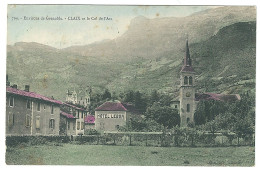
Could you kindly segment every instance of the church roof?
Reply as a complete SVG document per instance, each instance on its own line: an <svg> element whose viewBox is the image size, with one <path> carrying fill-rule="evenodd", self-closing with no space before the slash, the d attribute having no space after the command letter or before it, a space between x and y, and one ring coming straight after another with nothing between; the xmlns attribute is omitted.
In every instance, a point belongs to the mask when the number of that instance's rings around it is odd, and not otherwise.
<svg viewBox="0 0 260 171"><path fill-rule="evenodd" d="M205 92L207 93L196 93L195 95L195 99L196 101L205 100L215 100L227 102L234 101L242 99L241 98L239 94L223 94L209 93Z"/></svg>

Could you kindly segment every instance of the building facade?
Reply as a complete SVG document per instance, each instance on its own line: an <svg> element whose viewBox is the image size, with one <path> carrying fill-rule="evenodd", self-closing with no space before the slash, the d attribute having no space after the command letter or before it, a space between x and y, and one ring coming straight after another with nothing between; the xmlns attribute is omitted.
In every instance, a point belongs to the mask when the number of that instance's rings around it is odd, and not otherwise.
<svg viewBox="0 0 260 171"><path fill-rule="evenodd" d="M66 102L70 102L74 104L76 104L78 101L77 94L74 88L74 91L71 91L67 90Z"/></svg>
<svg viewBox="0 0 260 171"><path fill-rule="evenodd" d="M84 134L85 125L84 120L87 114L87 110L83 108L81 108L75 105L68 103L63 103L63 104L61 107L61 111L62 121L61 126L62 134L67 135L77 135Z"/></svg>
<svg viewBox="0 0 260 171"><path fill-rule="evenodd" d="M115 102L106 102L104 103L95 110L95 129L101 131L118 131L119 127L124 126L126 125L129 120L131 116L131 113L121 102L117 101Z"/></svg>
<svg viewBox="0 0 260 171"><path fill-rule="evenodd" d="M217 100L219 101L230 102L242 99L240 98L239 94L226 94L206 93L208 92L202 93L196 93L195 75L195 71L192 66L192 60L190 56L190 54L188 40L186 40L186 53L184 59L183 65L180 72L180 82L179 97L179 101L175 99L175 100L172 101L172 107L178 109L180 114L180 120L181 118L180 126L184 127L188 125L190 121L191 122L194 122L194 114L196 110L197 105L200 100Z"/></svg>
<svg viewBox="0 0 260 171"><path fill-rule="evenodd" d="M195 72L192 66L192 61L190 57L190 54L189 50L188 39L186 42L186 54L182 68L180 72L180 97L179 95L180 101L180 108L179 106L180 113L180 117L181 121L180 125L182 126L186 126L189 122L193 122L194 120L194 115L196 107L195 100Z"/></svg>
<svg viewBox="0 0 260 171"><path fill-rule="evenodd" d="M30 91L29 90L29 86L25 86L25 90L19 90L16 85L12 86L13 87L7 86L6 89L6 135L59 135L60 110L61 101L55 100Z"/></svg>

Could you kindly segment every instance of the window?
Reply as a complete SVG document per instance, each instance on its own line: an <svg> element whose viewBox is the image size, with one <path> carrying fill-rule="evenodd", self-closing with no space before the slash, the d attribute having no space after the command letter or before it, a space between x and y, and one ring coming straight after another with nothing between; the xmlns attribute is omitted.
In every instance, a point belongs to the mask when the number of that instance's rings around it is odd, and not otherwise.
<svg viewBox="0 0 260 171"><path fill-rule="evenodd" d="M187 112L190 112L190 104L187 104Z"/></svg>
<svg viewBox="0 0 260 171"><path fill-rule="evenodd" d="M30 127L31 125L31 118L29 114L27 114L26 117L25 121L25 125L26 127Z"/></svg>
<svg viewBox="0 0 260 171"><path fill-rule="evenodd" d="M177 105L175 105L176 110L177 109Z"/></svg>
<svg viewBox="0 0 260 171"><path fill-rule="evenodd" d="M75 122L73 122L73 130L75 130L76 126Z"/></svg>
<svg viewBox="0 0 260 171"><path fill-rule="evenodd" d="M49 124L49 128L54 129L55 127L55 120L54 119L50 119Z"/></svg>
<svg viewBox="0 0 260 171"><path fill-rule="evenodd" d="M188 83L188 77L186 75L184 78L184 85L187 85Z"/></svg>
<svg viewBox="0 0 260 171"><path fill-rule="evenodd" d="M14 125L14 114L12 113L8 115L8 126L10 127Z"/></svg>
<svg viewBox="0 0 260 171"><path fill-rule="evenodd" d="M189 78L189 85L193 85L192 84L193 81L191 75Z"/></svg>
<svg viewBox="0 0 260 171"><path fill-rule="evenodd" d="M84 112L82 110L81 117L82 118L84 118Z"/></svg>
<svg viewBox="0 0 260 171"><path fill-rule="evenodd" d="M31 101L29 100L27 100L27 105L26 103L27 109L31 109Z"/></svg>
<svg viewBox="0 0 260 171"><path fill-rule="evenodd" d="M46 105L44 103L43 107L44 111L46 109Z"/></svg>
<svg viewBox="0 0 260 171"><path fill-rule="evenodd" d="M84 122L81 122L81 130L84 130Z"/></svg>
<svg viewBox="0 0 260 171"><path fill-rule="evenodd" d="M36 129L40 129L40 116L36 116Z"/></svg>
<svg viewBox="0 0 260 171"><path fill-rule="evenodd" d="M12 107L14 106L14 97L12 96L10 96L9 101L9 106Z"/></svg>
<svg viewBox="0 0 260 171"><path fill-rule="evenodd" d="M80 122L77 122L77 130L80 130Z"/></svg>
<svg viewBox="0 0 260 171"><path fill-rule="evenodd" d="M40 106L41 106L39 101L38 103L37 101L37 111L40 111Z"/></svg>
<svg viewBox="0 0 260 171"><path fill-rule="evenodd" d="M51 105L51 114L55 113L54 112L54 107L55 106Z"/></svg>
<svg viewBox="0 0 260 171"><path fill-rule="evenodd" d="M70 121L67 122L68 126L67 127L69 131L70 129Z"/></svg>

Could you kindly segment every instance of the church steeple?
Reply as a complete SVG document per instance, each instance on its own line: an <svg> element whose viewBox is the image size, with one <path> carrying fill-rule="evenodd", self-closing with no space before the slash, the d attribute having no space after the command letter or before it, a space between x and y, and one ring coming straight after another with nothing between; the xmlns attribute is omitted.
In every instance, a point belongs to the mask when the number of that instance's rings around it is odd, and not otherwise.
<svg viewBox="0 0 260 171"><path fill-rule="evenodd" d="M183 68L182 66L181 72L195 72L192 67L192 61L190 57L190 53L189 49L188 38L186 41L186 50L185 48L186 52L185 55L186 53L186 55L184 59Z"/></svg>
<svg viewBox="0 0 260 171"><path fill-rule="evenodd" d="M186 40L186 46L185 50L186 50L185 54L184 61L180 74L180 110L181 126L187 126L189 123L194 121L194 114L196 106L195 99L195 72L192 67L192 63L190 54L188 40Z"/></svg>
<svg viewBox="0 0 260 171"><path fill-rule="evenodd" d="M186 55L184 61L184 66L191 66L191 61L189 49L188 40L187 38L186 43Z"/></svg>

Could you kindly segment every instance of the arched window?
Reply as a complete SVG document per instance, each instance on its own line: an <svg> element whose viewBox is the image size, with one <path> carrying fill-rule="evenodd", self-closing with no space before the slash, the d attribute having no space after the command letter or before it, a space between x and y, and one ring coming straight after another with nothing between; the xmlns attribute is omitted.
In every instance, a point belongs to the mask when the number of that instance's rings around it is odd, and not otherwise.
<svg viewBox="0 0 260 171"><path fill-rule="evenodd" d="M189 85L190 85L194 84L191 82L193 81L191 75L189 78Z"/></svg>
<svg viewBox="0 0 260 171"><path fill-rule="evenodd" d="M187 85L188 83L188 77L186 75L184 78L184 85Z"/></svg>
<svg viewBox="0 0 260 171"><path fill-rule="evenodd" d="M190 104L187 104L187 112L190 112Z"/></svg>

